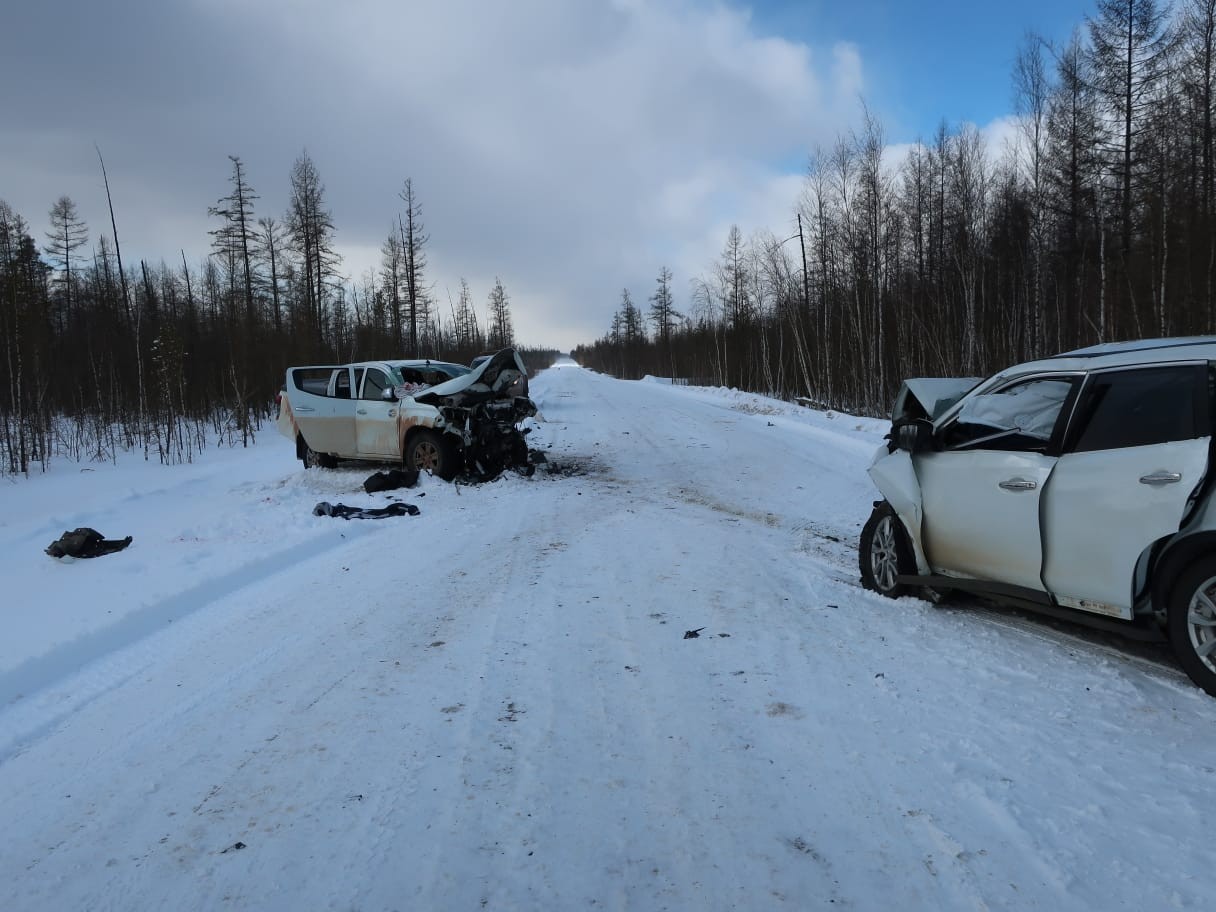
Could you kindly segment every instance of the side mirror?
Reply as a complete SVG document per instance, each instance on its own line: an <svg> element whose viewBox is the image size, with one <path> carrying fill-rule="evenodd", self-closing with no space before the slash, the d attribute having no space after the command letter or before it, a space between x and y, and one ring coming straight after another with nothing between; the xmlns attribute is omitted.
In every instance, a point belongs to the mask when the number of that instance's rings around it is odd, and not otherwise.
<svg viewBox="0 0 1216 912"><path fill-rule="evenodd" d="M382 391L380 398L384 401L391 402L397 401L397 396L392 388L387 388Z"/></svg>
<svg viewBox="0 0 1216 912"><path fill-rule="evenodd" d="M893 429L895 447L911 453L923 452L932 448L933 434L933 425L928 419L918 418L901 424Z"/></svg>

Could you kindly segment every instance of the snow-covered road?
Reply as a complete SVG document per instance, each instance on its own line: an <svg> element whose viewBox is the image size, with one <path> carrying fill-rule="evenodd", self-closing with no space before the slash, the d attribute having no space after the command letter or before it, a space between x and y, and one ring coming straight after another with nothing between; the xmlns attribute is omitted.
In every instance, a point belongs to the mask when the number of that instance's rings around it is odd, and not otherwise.
<svg viewBox="0 0 1216 912"><path fill-rule="evenodd" d="M347 522L310 515L317 500L383 504L361 490L371 465L304 473L287 443L268 429L251 450L207 454L198 465L166 468L133 460L0 485L0 563L5 581L0 679L0 910L254 909L1148 909L1209 907L1216 880L1210 808L1216 804L1216 706L1175 668L982 609L939 609L913 598L890 602L857 588L854 543L875 495L864 470L885 428L877 421L813 412L742 393L623 382L565 365L532 380L543 416L531 438L560 471L462 489L431 479L399 496L422 507L419 517ZM128 552L60 565L39 550L77 524L136 538Z"/></svg>

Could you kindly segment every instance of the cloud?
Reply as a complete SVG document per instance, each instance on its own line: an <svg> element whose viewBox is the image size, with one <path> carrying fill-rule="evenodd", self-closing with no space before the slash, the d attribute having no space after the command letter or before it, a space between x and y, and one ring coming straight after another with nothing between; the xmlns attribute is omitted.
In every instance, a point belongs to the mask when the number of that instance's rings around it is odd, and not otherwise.
<svg viewBox="0 0 1216 912"><path fill-rule="evenodd" d="M21 6L0 48L0 72L12 86L23 72L47 73L36 97L17 100L9 140L0 147L0 172L13 181L0 194L38 228L54 198L74 197L96 236L107 222L93 142L105 153L127 258L178 259L207 251L207 208L227 192L228 154L241 155L258 194L257 213L279 215L286 209L290 165L305 147L322 175L346 272L356 279L378 262L379 248L401 206L396 194L409 176L423 206L432 281L440 301L466 276L481 308L496 275L510 292L517 333L527 343L568 347L603 334L624 285L643 300L663 264L677 270L677 286L716 257L731 222L778 230L793 214L805 152L848 126L863 86L861 54L850 44L820 49L760 31L746 8L691 0L616 0L604 3L532 0L403 4L394 0L356 0L341 4L308 0L134 2L102 10L98 4L47 2Z"/></svg>

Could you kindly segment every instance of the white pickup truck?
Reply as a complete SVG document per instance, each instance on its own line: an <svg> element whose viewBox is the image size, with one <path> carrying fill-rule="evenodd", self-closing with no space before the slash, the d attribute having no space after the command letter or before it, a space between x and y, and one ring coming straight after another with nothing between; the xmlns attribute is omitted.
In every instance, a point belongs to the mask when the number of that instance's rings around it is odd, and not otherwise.
<svg viewBox="0 0 1216 912"><path fill-rule="evenodd" d="M519 422L536 414L536 405L528 398L527 369L514 349L502 349L472 370L462 365L436 361L410 360L379 361L289 368L279 400L278 430L296 443L296 452L306 468L334 466L340 458L399 463L449 479L465 473L486 477L512 466L527 466L528 450Z"/></svg>

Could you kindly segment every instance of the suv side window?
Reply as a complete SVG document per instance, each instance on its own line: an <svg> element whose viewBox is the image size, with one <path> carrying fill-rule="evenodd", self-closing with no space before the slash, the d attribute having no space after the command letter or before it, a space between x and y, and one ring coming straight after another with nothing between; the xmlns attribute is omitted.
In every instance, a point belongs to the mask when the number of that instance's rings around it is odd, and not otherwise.
<svg viewBox="0 0 1216 912"><path fill-rule="evenodd" d="M965 401L956 421L945 429L943 443L946 449L978 449L1029 452L1045 452L1049 446L1063 410L1075 385L1074 377L1037 377L1004 387L1000 390L971 397Z"/></svg>
<svg viewBox="0 0 1216 912"><path fill-rule="evenodd" d="M1079 425L1072 451L1081 452L1143 446L1208 436L1210 432L1207 397L1207 368L1201 365L1182 365L1107 372L1093 375L1086 387L1079 411Z"/></svg>

